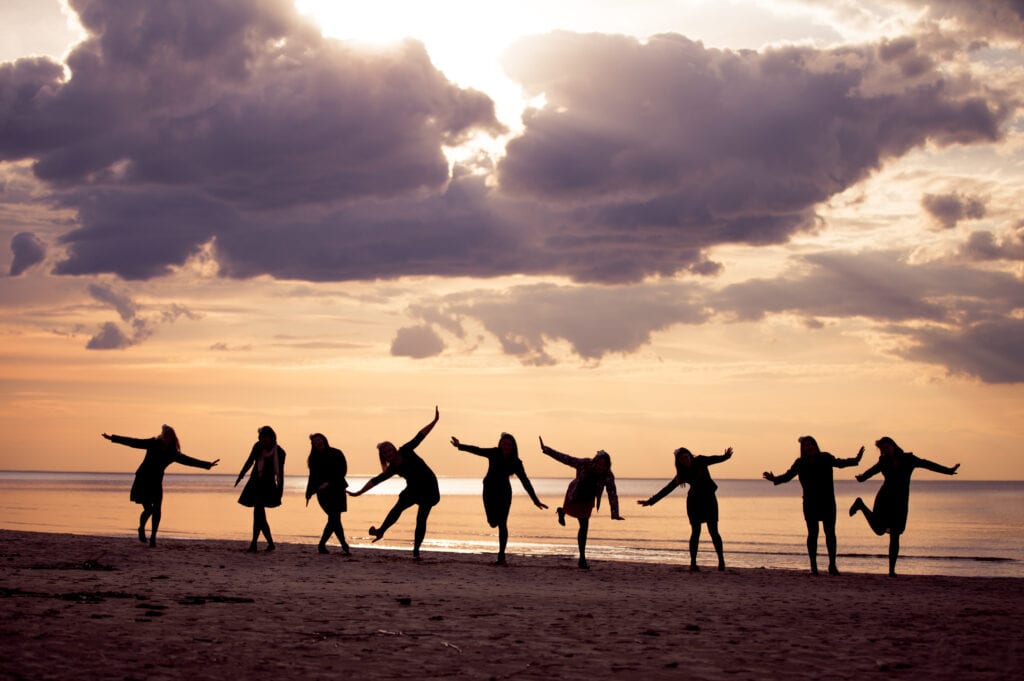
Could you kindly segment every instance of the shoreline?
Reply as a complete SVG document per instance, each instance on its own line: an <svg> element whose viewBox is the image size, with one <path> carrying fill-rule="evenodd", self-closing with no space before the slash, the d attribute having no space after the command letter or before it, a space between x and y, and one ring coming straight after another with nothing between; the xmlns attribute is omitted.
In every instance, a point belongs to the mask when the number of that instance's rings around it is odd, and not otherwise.
<svg viewBox="0 0 1024 681"><path fill-rule="evenodd" d="M1011 577L888 576L858 573L811 577L804 570L733 568L719 574L711 562L697 574L675 565L591 560L591 571L578 570L574 556L509 554L509 567L493 567L491 554L424 551L424 560L416 563L407 549L353 547L353 556L317 554L314 545L280 543L274 553L245 554L234 540L166 539L155 550L129 538L0 530L0 658L8 678L181 678L249 677L270 673L286 678L333 678L342 672L368 679L455 677L472 678L615 678L639 673L646 678L857 678L870 673L903 671L936 679L1004 679L1019 667L1024 650L1015 634L1024 618L1024 579Z"/></svg>

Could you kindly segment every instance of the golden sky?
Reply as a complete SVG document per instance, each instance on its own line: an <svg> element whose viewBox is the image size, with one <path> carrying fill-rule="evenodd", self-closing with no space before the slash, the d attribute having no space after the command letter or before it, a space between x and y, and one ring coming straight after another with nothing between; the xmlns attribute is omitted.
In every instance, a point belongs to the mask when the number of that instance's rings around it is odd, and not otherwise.
<svg viewBox="0 0 1024 681"><path fill-rule="evenodd" d="M240 467L260 425L273 424L285 449L305 457L309 432L320 431L347 453L354 474L374 471L376 441L409 439L441 407L441 422L420 450L440 476L483 473L447 444L449 436L488 446L505 430L516 435L530 475L563 475L560 465L540 458L536 437L569 454L609 450L618 476L670 477L672 449L737 453L717 476L743 478L789 466L803 433L842 457L886 434L917 455L952 464L968 479L1024 479L1024 134L1024 20L1009 3L811 2L298 2L137 2L126 13L101 0L7 3L0 9L0 241L9 245L0 257L0 416L8 444L0 452L0 469L132 471L138 458L101 440L100 432L148 437L171 423L189 454Z"/></svg>

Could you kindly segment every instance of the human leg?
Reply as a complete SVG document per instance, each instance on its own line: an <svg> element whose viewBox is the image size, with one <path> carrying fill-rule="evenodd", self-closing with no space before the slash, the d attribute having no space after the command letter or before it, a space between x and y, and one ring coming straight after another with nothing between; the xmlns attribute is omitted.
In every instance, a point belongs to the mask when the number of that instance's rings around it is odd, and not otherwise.
<svg viewBox="0 0 1024 681"><path fill-rule="evenodd" d="M691 534L689 540L690 566L690 570L695 572L699 570L697 562L697 556L699 541L701 534L701 522L695 522L691 520L690 522L691 528Z"/></svg>
<svg viewBox="0 0 1024 681"><path fill-rule="evenodd" d="M892 532L890 535L888 559L889 559L889 575L895 578L896 574L895 568L898 556L900 543L900 533L896 532Z"/></svg>
<svg viewBox="0 0 1024 681"><path fill-rule="evenodd" d="M723 547L723 543L717 527L717 521L709 521L707 524L710 536L718 558L718 571L725 571L725 565Z"/></svg>
<svg viewBox="0 0 1024 681"><path fill-rule="evenodd" d="M818 574L817 565L818 520L810 516L805 513L805 522L807 529L807 538L806 542L808 555L810 564L810 570L812 574Z"/></svg>
<svg viewBox="0 0 1024 681"><path fill-rule="evenodd" d="M583 569L588 569L589 565L586 559L586 547L589 524L589 518L578 518L579 524L579 528L577 537L578 541L579 555L578 566Z"/></svg>
<svg viewBox="0 0 1024 681"><path fill-rule="evenodd" d="M432 506L425 504L420 504L417 512L416 525L414 535L414 548L413 552L414 558L419 559L420 555L420 548L425 537L428 519Z"/></svg>
<svg viewBox="0 0 1024 681"><path fill-rule="evenodd" d="M156 538L161 518L161 509L162 505L161 501L157 501L152 505L151 512L151 530L149 540L149 547L156 547Z"/></svg>

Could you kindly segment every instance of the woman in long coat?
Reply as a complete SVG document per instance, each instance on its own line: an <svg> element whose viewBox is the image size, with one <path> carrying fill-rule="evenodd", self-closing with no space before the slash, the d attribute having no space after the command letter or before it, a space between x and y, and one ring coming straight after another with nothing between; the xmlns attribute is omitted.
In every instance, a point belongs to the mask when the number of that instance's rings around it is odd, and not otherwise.
<svg viewBox="0 0 1024 681"><path fill-rule="evenodd" d="M420 548L425 537L427 522L431 509L441 500L436 476L424 460L414 450L433 429L439 419L439 409L435 406L435 418L420 430L410 441L397 449L390 440L377 444L382 473L369 480L358 492L348 492L353 496L358 496L393 476L397 475L405 479L407 484L379 528L372 526L368 530L374 543L382 539L387 531L400 517L403 512L414 505L418 506L414 537L413 556L415 560L420 560Z"/></svg>
<svg viewBox="0 0 1024 681"><path fill-rule="evenodd" d="M310 434L311 450L307 461L309 473L305 495L307 506L314 493L320 506L328 517L318 547L318 553L327 554L326 543L332 534L336 536L345 555L350 555L350 550L345 537L340 514L347 510L347 461L342 451L329 445L326 437L320 433Z"/></svg>
<svg viewBox="0 0 1024 681"><path fill-rule="evenodd" d="M658 492L648 499L637 501L642 506L649 506L655 504L679 486L690 484L686 502L687 514L691 529L689 541L690 570L695 572L699 570L697 562L697 555L702 523L706 524L718 559L718 571L725 571L723 543L718 530L718 506L716 493L717 485L710 476L709 466L729 460L734 452L730 446L721 456L694 456L685 446L674 450L674 457L676 476Z"/></svg>
<svg viewBox="0 0 1024 681"><path fill-rule="evenodd" d="M575 477L568 486L562 506L556 509L559 524L565 525L565 515L573 516L578 520L579 528L577 536L579 552L578 566L582 569L589 569L585 553L589 527L589 520L595 507L599 508L603 490L607 489L611 518L615 520L625 520L620 514L614 475L611 470L611 459L609 454L603 450L599 450L593 458L578 458L560 452L544 444L541 437L540 444L542 452L559 462L575 469Z"/></svg>
<svg viewBox="0 0 1024 681"><path fill-rule="evenodd" d="M863 513L874 533L880 536L887 532L890 536L888 555L890 576L896 577L895 567L899 551L900 535L905 531L909 507L909 489L912 472L918 467L947 475L956 475L960 463L947 467L916 456L912 453L903 451L892 438L885 436L875 442L881 453L878 462L855 478L861 483L881 472L884 480L876 495L872 510L858 496L850 508L850 515L854 516L859 511Z"/></svg>
<svg viewBox="0 0 1024 681"><path fill-rule="evenodd" d="M279 507L282 500L284 481L285 450L277 444L276 432L269 426L262 426L258 432L258 440L253 447L235 482L235 487L251 468L252 472L238 500L239 504L253 509L253 522L252 539L247 551L254 554L257 550L257 543L260 533L264 534L267 544L265 552L275 551L275 547L265 509Z"/></svg>
<svg viewBox="0 0 1024 681"><path fill-rule="evenodd" d="M165 469L173 463L209 470L218 464L219 459L209 462L190 457L181 452L180 443L173 428L166 424L162 426L160 435L152 438L141 439L103 433L102 437L112 442L133 448L146 450L146 454L136 471L130 494L130 500L144 507L139 518L138 540L144 544L147 540L145 528L147 521L152 520L151 530L148 541L150 547L156 547L156 536L161 519L163 491L162 485Z"/></svg>
<svg viewBox="0 0 1024 681"><path fill-rule="evenodd" d="M807 548L812 574L817 574L817 540L819 522L823 527L829 559L828 573L834 575L839 574L836 564L837 543L835 530L836 520L836 505L833 476L833 468L842 468L858 465L864 452L863 446L854 458L840 459L827 452L822 452L814 438L810 435L799 437L800 455L785 473L775 476L770 470L763 474L763 478L779 486L798 476L803 492L803 513L807 529Z"/></svg>
<svg viewBox="0 0 1024 681"><path fill-rule="evenodd" d="M499 550L496 565L506 565L505 553L508 539L508 519L512 498L511 476L516 474L533 503L540 509L548 509L538 498L519 457L516 439L510 433L501 433L497 447L485 448L460 443L456 437L451 437L451 444L459 450L487 458L488 462L488 469L483 481L483 501L488 524L499 529Z"/></svg>

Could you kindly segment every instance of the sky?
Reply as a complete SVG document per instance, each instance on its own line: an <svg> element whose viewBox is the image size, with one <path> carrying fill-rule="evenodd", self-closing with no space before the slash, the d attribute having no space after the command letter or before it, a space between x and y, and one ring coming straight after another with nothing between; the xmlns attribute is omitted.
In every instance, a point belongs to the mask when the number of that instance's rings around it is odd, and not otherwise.
<svg viewBox="0 0 1024 681"><path fill-rule="evenodd" d="M377 441L406 442L440 409L441 422L419 450L440 476L482 476L481 462L450 447L449 436L487 447L511 431L531 476L566 476L567 470L540 454L536 439L578 457L607 449L619 477L671 477L674 447L710 454L736 450L715 477L750 478L789 467L806 433L837 456L851 456L883 435L972 479L1024 479L1024 3L1013 1L791 0L603 0L361 3L305 0L6 0L0 3L0 245L0 470L134 470L138 455L103 441L100 432L146 437L171 423L187 453L239 469L261 424L273 425L298 475L313 431L345 451L353 474L374 473Z"/></svg>

